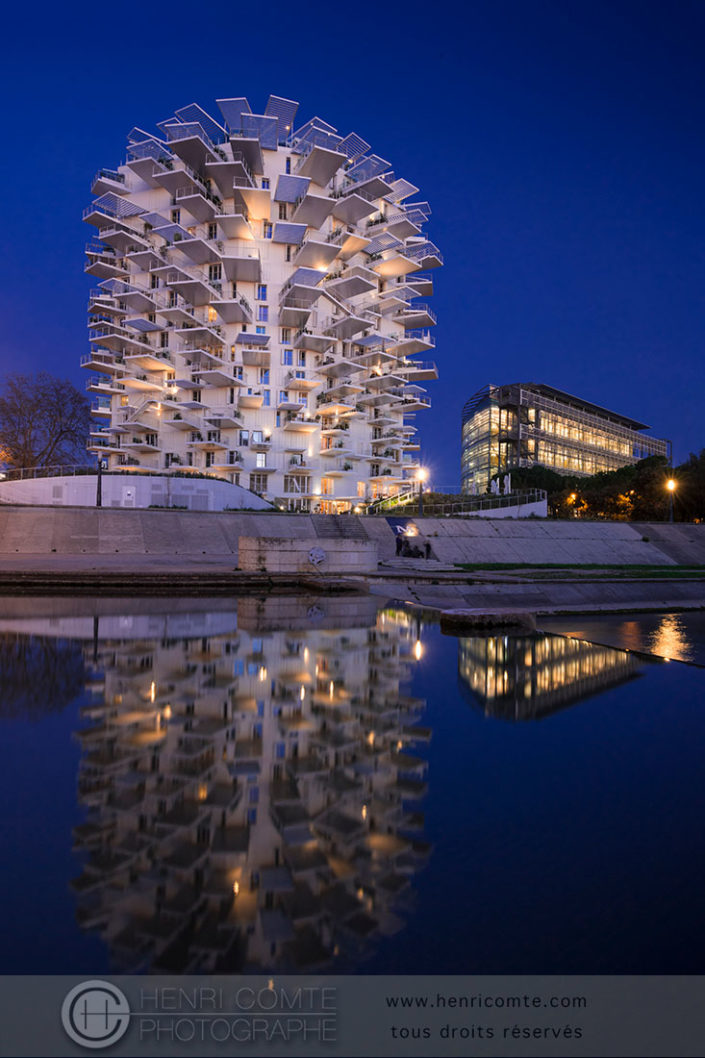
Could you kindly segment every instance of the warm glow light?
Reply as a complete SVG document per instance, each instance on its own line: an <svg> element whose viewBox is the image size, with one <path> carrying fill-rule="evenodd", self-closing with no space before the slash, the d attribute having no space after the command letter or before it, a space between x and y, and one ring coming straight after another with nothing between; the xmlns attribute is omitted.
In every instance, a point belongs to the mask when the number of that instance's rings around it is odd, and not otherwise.
<svg viewBox="0 0 705 1058"><path fill-rule="evenodd" d="M240 887L240 884L237 880L233 884L232 888L234 896L239 894Z"/></svg>
<svg viewBox="0 0 705 1058"><path fill-rule="evenodd" d="M208 793L208 787L204 784L200 784L198 790L198 797L199 801L203 801L207 799Z"/></svg>
<svg viewBox="0 0 705 1058"><path fill-rule="evenodd" d="M303 685L300 688L300 699L303 701L305 697L305 689Z"/></svg>
<svg viewBox="0 0 705 1058"><path fill-rule="evenodd" d="M363 804L361 811L361 816L364 821L367 817L367 806Z"/></svg>
<svg viewBox="0 0 705 1058"><path fill-rule="evenodd" d="M334 695L334 682L330 680L329 687L329 697L332 699Z"/></svg>
<svg viewBox="0 0 705 1058"><path fill-rule="evenodd" d="M305 646L303 654L304 662L308 664L310 654L309 653L309 648Z"/></svg>
<svg viewBox="0 0 705 1058"><path fill-rule="evenodd" d="M667 489L672 492L676 489L677 482L672 478L667 480L666 485Z"/></svg>
<svg viewBox="0 0 705 1058"><path fill-rule="evenodd" d="M259 671L258 676L260 682L264 682L267 677L267 669L264 667L260 667Z"/></svg>
<svg viewBox="0 0 705 1058"><path fill-rule="evenodd" d="M156 686L154 681L152 681L150 687L150 702L153 703L155 702L156 694Z"/></svg>
<svg viewBox="0 0 705 1058"><path fill-rule="evenodd" d="M368 745L373 746L375 741L375 733L374 731L370 731L367 736L367 741Z"/></svg>
<svg viewBox="0 0 705 1058"><path fill-rule="evenodd" d="M417 661L419 661L423 654L423 646L420 639L416 641L414 648L414 655Z"/></svg>
<svg viewBox="0 0 705 1058"><path fill-rule="evenodd" d="M418 468L416 475L416 480L420 482L426 481L428 477L428 471L424 468Z"/></svg>
<svg viewBox="0 0 705 1058"><path fill-rule="evenodd" d="M163 713L163 715L167 720L171 718L172 714L172 710L170 705L168 705L164 708Z"/></svg>

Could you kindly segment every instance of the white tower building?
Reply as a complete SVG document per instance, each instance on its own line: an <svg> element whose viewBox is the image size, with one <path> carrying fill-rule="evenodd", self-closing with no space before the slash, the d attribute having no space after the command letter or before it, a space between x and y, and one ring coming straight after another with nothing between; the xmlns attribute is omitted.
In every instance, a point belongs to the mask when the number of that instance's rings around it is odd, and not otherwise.
<svg viewBox="0 0 705 1058"><path fill-rule="evenodd" d="M92 432L90 450L106 460L109 468L213 475L241 485L288 509L339 513L402 490L418 466L415 413L431 404L420 382L437 377L436 364L418 359L434 347L434 314L421 299L432 293L433 283L426 271L443 263L440 254L422 231L431 210L416 198L418 188L401 177L354 132L343 137L318 117L293 130L298 103L271 95L263 115L253 114L246 98L219 100L219 121L193 103L158 125L158 136L134 127L128 137L127 160L115 170L100 170L91 187L96 198L83 217L98 230L98 241L88 245L86 271L101 280L89 298L90 353L81 364L95 373L86 386L95 396L93 412L103 423Z"/></svg>

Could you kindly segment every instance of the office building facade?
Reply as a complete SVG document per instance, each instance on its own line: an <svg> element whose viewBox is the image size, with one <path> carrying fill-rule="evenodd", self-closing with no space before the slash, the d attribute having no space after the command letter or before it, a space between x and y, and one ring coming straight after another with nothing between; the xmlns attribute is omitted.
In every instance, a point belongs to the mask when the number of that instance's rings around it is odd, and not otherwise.
<svg viewBox="0 0 705 1058"><path fill-rule="evenodd" d="M417 359L433 348L434 314L424 300L434 289L428 271L443 261L423 230L431 212L413 184L402 178L356 132L344 136L316 117L296 128L297 103L271 95L263 114L254 114L245 98L220 99L217 120L194 103L177 111L152 134L136 128L129 133L126 161L113 170L100 170L93 182L94 199L83 218L97 229L97 240L88 245L86 272L100 280L88 303L91 353L83 358L97 422L89 448L113 469L216 475L290 509L338 513L398 491L419 465L414 415L431 404L421 382L437 377L435 364Z"/></svg>
<svg viewBox="0 0 705 1058"><path fill-rule="evenodd" d="M586 476L605 471L612 471L651 455L670 456L670 442L643 434L648 427L642 423L546 385L535 383L515 383L502 386L488 385L473 395L465 404L462 415L461 483L463 493L484 492L493 476L513 469L541 465L559 473Z"/></svg>

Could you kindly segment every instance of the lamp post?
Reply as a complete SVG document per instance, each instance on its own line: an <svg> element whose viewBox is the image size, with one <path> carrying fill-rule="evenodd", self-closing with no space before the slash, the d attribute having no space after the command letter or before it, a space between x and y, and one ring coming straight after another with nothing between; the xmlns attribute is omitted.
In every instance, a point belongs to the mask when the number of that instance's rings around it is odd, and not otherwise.
<svg viewBox="0 0 705 1058"><path fill-rule="evenodd" d="M677 482L673 478L669 478L665 484L669 494L669 510L668 519L669 523L674 523L674 492L677 486Z"/></svg>
<svg viewBox="0 0 705 1058"><path fill-rule="evenodd" d="M418 483L419 490L418 499L418 516L423 517L423 489L424 483L427 478L428 474L427 470L423 468L419 468L416 475L416 479Z"/></svg>
<svg viewBox="0 0 705 1058"><path fill-rule="evenodd" d="M102 507L102 477L103 461L102 456L98 453L97 466L96 499L96 507Z"/></svg>

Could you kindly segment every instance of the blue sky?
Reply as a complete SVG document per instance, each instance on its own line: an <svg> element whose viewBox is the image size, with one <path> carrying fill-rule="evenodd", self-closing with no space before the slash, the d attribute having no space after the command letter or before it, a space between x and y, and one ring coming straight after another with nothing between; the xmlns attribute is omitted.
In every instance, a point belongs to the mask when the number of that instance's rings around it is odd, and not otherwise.
<svg viewBox="0 0 705 1058"><path fill-rule="evenodd" d="M524 0L464 3L326 4L203 5L174 3L124 6L74 3L41 11L30 6L5 18L3 196L0 371L46 369L85 385L78 358L87 350L85 310L91 279L83 274L83 246L93 232L80 219L95 171L124 159L125 135L134 124L149 128L192 100L209 109L216 97L245 95L261 111L270 92L299 100L302 120L317 114L344 132L357 131L401 174L417 184L433 209L429 231L445 256L445 267L435 273L439 382L428 384L434 407L417 418L434 484L459 484L459 418L464 399L487 382L543 381L648 422L656 435L673 438L676 462L705 445L701 416L702 384L705 128L704 3Z"/></svg>

